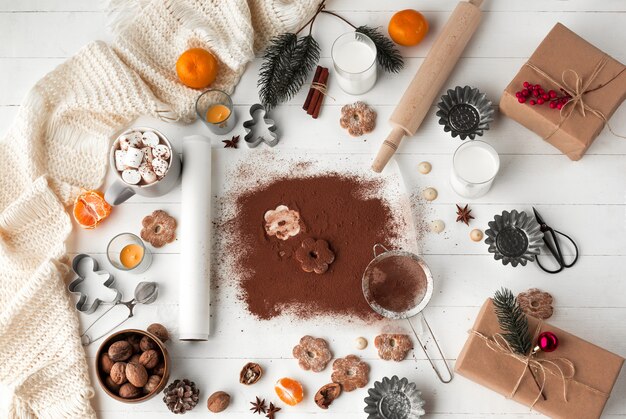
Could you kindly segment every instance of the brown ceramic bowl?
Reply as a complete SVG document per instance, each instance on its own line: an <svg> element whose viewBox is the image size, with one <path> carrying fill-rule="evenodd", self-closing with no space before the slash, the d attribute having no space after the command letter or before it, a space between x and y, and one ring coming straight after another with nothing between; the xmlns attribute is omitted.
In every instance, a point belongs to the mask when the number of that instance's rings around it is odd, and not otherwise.
<svg viewBox="0 0 626 419"><path fill-rule="evenodd" d="M97 352L95 362L98 382L105 393L116 400L125 403L139 403L147 400L163 390L169 380L170 370L170 360L167 349L163 342L153 334L144 330L132 329L125 329L112 334L102 343ZM164 364L164 373L160 382L156 389L150 393L144 394L139 397L132 399L123 398L108 388L105 382L107 374L103 372L100 363L101 356L107 351L112 343L123 340L134 334L142 336L146 336L152 339L157 345L162 357Z"/></svg>

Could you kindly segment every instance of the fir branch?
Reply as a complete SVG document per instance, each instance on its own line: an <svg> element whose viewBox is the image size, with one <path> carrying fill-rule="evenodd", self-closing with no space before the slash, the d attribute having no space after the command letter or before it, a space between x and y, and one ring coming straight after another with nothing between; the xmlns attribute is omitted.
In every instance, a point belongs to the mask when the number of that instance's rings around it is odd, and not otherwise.
<svg viewBox="0 0 626 419"><path fill-rule="evenodd" d="M377 49L377 60L382 69L388 72L397 73L403 68L404 64L403 58L391 40L381 33L378 29L364 25L356 28L356 32L361 33L369 37L374 43Z"/></svg>
<svg viewBox="0 0 626 419"><path fill-rule="evenodd" d="M315 66L319 60L320 49L318 44L310 34L299 39L294 33L285 33L272 39L264 54L263 61L260 71L258 84L260 88L259 93L262 103L269 109L273 108L282 102L290 99L299 91L306 80L308 74Z"/></svg>
<svg viewBox="0 0 626 419"><path fill-rule="evenodd" d="M529 354L532 348L531 338L529 334L527 317L518 304L512 292L509 289L503 288L495 293L493 300L500 327L504 332L502 335L515 353L525 356Z"/></svg>

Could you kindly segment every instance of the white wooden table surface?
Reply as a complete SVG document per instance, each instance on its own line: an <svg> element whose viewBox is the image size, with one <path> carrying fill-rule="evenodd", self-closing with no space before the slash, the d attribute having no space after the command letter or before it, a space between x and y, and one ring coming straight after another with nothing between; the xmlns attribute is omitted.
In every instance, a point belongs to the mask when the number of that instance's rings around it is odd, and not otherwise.
<svg viewBox="0 0 626 419"><path fill-rule="evenodd" d="M529 210L535 205L549 222L575 237L583 253L577 266L555 276L543 273L534 265L523 268L504 267L486 253L486 245L470 242L467 227L454 222L454 204L464 202L447 186L452 151L458 146L437 124L433 109L415 138L404 141L397 158L412 193L432 185L439 190L439 198L429 205L416 205L424 219L443 219L448 227L443 235L429 234L421 241L422 251L436 276L436 292L426 312L451 364L455 362L481 303L502 285L517 292L536 286L553 294L557 308L552 323L619 354L626 355L626 282L624 275L626 255L626 140L614 138L605 129L582 161L574 163L527 130L499 115L484 139L496 147L502 159L501 172L489 194L470 203L476 218L472 225L484 229L493 215L507 209ZM338 357L354 352L353 341L360 334L370 339L370 347L359 354L371 364L371 381L397 373L415 381L424 393L429 418L523 418L537 414L459 376L450 385L439 384L419 349L415 354L418 363L411 359L398 364L379 360L371 343L379 330L376 326L355 330L350 325L284 321L259 323L235 313L241 308L214 306L213 333L208 343L169 342L174 368L171 378L188 377L201 386L201 404L186 417L205 417L205 398L214 391L225 390L234 395L231 407L220 418L250 418L248 402L257 395L274 400L273 381L282 376L292 376L304 382L309 398L296 408L284 408L278 418L329 417L347 419L363 418L364 389L343 396L327 411L321 411L311 400L313 391L329 380L329 369L321 374L300 371L290 352L301 336L308 333L326 337ZM504 87L554 24L559 21L622 62L626 62L625 36L626 4L623 0L485 1L483 22L446 86L470 84L481 88L496 104ZM0 132L5 132L29 87L89 41L112 38L105 25L106 16L98 2L79 0L0 0ZM397 76L382 76L373 90L362 97L379 111L378 126L372 134L358 139L350 138L338 125L339 107L356 99L343 93L331 79L330 94L337 102L327 100L319 120L313 122L301 109L305 90L296 98L273 113L283 135L278 149L312 149L331 154L373 154L388 131L387 119L457 0L388 1L372 0L333 0L328 6L356 23L385 26L394 11L413 7L423 12L431 24L431 32L420 46L402 49L407 67ZM155 280L161 284L161 294L155 305L139 308L127 326L146 327L151 321L160 320L176 334L179 243L156 250L152 269L139 276L116 273L117 282L128 297L139 280ZM108 269L104 251L109 238L122 231L139 232L141 218L157 208L180 215L180 188L159 199L134 198L120 208L96 231L86 232L76 229L68 246L71 253L90 252ZM95 384L97 395L93 403L102 418L171 418L159 396L140 405L125 405L109 399ZM260 61L256 59L248 68L233 98L241 121L249 106L257 101L256 79ZM339 21L325 15L317 22L315 34L322 48L321 64L332 68L328 53L333 39L348 29ZM622 374L604 412L607 418L626 417L626 373ZM146 119L138 122L159 128L179 147L183 135L209 132L199 123L189 126L168 125ZM240 369L247 360L258 360L268 373L257 385L244 388L236 380ZM214 154L214 188L228 175L230 157L241 150L221 150ZM622 107L610 121L616 132L626 133L626 107ZM427 177L417 173L417 163L429 160L435 169ZM97 344L87 350L91 365ZM215 139L215 149L222 145Z"/></svg>

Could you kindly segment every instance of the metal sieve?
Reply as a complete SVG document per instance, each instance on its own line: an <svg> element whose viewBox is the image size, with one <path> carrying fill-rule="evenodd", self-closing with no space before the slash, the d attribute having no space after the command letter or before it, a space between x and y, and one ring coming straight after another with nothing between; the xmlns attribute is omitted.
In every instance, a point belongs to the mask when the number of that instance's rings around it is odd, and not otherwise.
<svg viewBox="0 0 626 419"><path fill-rule="evenodd" d="M422 311L426 307L432 296L433 292L434 283L431 271L423 259L419 256L413 253L399 250L388 250L383 244L375 244L373 248L374 259L367 266L363 275L362 282L362 288L363 294L369 306L377 313L384 317L395 320L399 320L406 319L413 333L424 352L433 369L441 382L448 383L452 380L453 375L447 363L440 347ZM400 312L393 311L381 306L374 298L369 278L373 277L372 272L381 262L390 257L394 257L409 258L416 262L421 267L425 274L426 278L426 292L422 295L418 295L410 308L404 311ZM419 314L422 322L426 325L426 331L435 344L438 352L446 368L449 378L445 380L439 370L430 356L411 321L411 319Z"/></svg>

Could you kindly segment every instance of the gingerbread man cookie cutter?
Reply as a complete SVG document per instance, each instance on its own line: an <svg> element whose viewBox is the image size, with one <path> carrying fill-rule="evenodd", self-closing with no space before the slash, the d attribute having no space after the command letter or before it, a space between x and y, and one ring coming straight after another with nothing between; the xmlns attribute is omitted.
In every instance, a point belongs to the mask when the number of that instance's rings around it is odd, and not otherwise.
<svg viewBox="0 0 626 419"><path fill-rule="evenodd" d="M105 270L99 270L99 266L96 260L88 254L79 254L72 260L72 270L78 277L70 282L68 286L69 292L79 297L74 307L79 311L87 314L91 314L96 311L101 303L112 304L116 304L122 299L122 293L113 286L114 282L114 278L112 274ZM114 297L111 299L94 298L90 304L87 302L90 300L89 295L77 290L80 284L84 282L87 278L87 273L92 273L99 277L107 277L102 284L115 293ZM85 271L83 260L91 261L92 265L90 271Z"/></svg>
<svg viewBox="0 0 626 419"><path fill-rule="evenodd" d="M259 104L255 104L251 106L249 112L252 119L244 121L243 126L246 132L244 139L247 145L251 148L256 147L263 142L271 147L273 147L278 144L279 138L274 120L267 118L266 119L267 111L263 105Z"/></svg>

